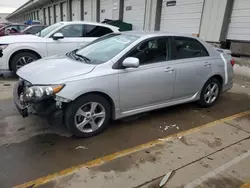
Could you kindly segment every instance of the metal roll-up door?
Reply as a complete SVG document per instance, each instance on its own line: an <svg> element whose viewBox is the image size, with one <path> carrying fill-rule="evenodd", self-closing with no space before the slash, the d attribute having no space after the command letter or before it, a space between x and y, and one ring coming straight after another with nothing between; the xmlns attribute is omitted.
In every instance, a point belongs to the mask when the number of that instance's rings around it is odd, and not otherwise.
<svg viewBox="0 0 250 188"><path fill-rule="evenodd" d="M49 14L50 24L54 24L54 9L52 5L50 8L49 6Z"/></svg>
<svg viewBox="0 0 250 188"><path fill-rule="evenodd" d="M113 7L113 0L100 0L100 22L104 21L104 19L112 19Z"/></svg>
<svg viewBox="0 0 250 188"><path fill-rule="evenodd" d="M84 20L87 21L92 21L92 0L84 0L84 8L83 6L84 14Z"/></svg>
<svg viewBox="0 0 250 188"><path fill-rule="evenodd" d="M55 5L55 14L56 18L55 16L56 23L61 21L60 7L59 5Z"/></svg>
<svg viewBox="0 0 250 188"><path fill-rule="evenodd" d="M250 1L248 0L234 0L230 22L228 30L227 39L233 40L250 41Z"/></svg>
<svg viewBox="0 0 250 188"><path fill-rule="evenodd" d="M48 25L49 25L49 17L48 8L44 8L45 16L45 24Z"/></svg>
<svg viewBox="0 0 250 188"><path fill-rule="evenodd" d="M80 7L81 5L80 0L72 0L72 13L71 11L72 15L72 20L74 20L72 21L81 20L81 14L80 9L81 11Z"/></svg>
<svg viewBox="0 0 250 188"><path fill-rule="evenodd" d="M36 13L37 12L33 12L33 19L36 20L37 20Z"/></svg>
<svg viewBox="0 0 250 188"><path fill-rule="evenodd" d="M67 21L68 20L67 7L67 3L66 2L61 4L62 6L62 21Z"/></svg>
<svg viewBox="0 0 250 188"><path fill-rule="evenodd" d="M142 30L144 29L145 15L146 4L146 0L124 0L124 8L123 21L129 23L133 25L133 30Z"/></svg>
<svg viewBox="0 0 250 188"><path fill-rule="evenodd" d="M185 33L197 35L199 34L200 25L201 21L204 0L181 0L173 1L163 0L162 3L161 17L160 30L170 32Z"/></svg>

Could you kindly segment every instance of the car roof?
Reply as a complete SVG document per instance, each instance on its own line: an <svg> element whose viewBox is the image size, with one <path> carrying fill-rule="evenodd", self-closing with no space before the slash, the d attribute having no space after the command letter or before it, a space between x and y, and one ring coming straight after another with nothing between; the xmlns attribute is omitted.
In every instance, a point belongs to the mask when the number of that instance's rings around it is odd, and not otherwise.
<svg viewBox="0 0 250 188"><path fill-rule="evenodd" d="M150 37L165 36L180 36L187 37L196 38L198 37L189 34L181 33L173 33L169 32L157 31L124 31L126 32L122 32L120 33L132 35L140 37Z"/></svg>
<svg viewBox="0 0 250 188"><path fill-rule="evenodd" d="M94 25L108 27L112 28L119 29L118 27L107 24L95 22L81 21L71 21L67 22L60 22L62 23L70 25L71 24L83 24Z"/></svg>

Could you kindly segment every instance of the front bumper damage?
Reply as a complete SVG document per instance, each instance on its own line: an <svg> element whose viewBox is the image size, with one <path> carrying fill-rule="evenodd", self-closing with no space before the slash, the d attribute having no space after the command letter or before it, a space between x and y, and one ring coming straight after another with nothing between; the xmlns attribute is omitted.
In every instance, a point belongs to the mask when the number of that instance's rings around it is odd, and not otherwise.
<svg viewBox="0 0 250 188"><path fill-rule="evenodd" d="M63 123L63 107L60 105L59 107L53 97L42 100L29 102L26 102L23 97L23 94L25 90L25 86L24 81L19 81L15 86L13 92L13 99L16 107L18 111L21 115L24 118L29 116L30 115L37 115L46 119L47 119L50 124L57 123Z"/></svg>

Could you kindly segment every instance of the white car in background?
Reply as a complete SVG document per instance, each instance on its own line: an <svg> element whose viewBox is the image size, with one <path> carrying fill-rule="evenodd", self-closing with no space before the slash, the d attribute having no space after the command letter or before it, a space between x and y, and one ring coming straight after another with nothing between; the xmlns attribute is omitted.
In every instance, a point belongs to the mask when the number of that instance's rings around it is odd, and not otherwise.
<svg viewBox="0 0 250 188"><path fill-rule="evenodd" d="M76 21L72 22L60 22L50 26L46 28L36 35L19 35L0 37L0 69L9 70L16 72L19 68L25 65L38 59L57 54L62 54L80 48L90 42L100 37L109 33L115 32L119 32L119 28L117 27L105 24L89 22L81 21Z"/></svg>

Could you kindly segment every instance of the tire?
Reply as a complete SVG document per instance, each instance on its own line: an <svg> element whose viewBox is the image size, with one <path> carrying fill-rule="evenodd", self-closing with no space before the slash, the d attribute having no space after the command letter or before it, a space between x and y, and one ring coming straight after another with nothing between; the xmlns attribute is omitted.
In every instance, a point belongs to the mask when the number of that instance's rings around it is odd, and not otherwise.
<svg viewBox="0 0 250 188"><path fill-rule="evenodd" d="M107 126L109 125L111 117L111 106L107 100L103 97L97 94L90 94L81 97L77 99L68 105L65 110L64 117L64 122L66 127L74 136L84 138L91 137L96 135L104 131ZM101 114L102 109L103 111L104 109L105 117L102 121L100 116L95 119L94 114L93 117L87 113L91 113L91 108L93 103L98 104L94 113L97 114ZM77 124L79 125L84 122L88 122L87 124L82 127L77 128ZM97 125L99 121L100 122L100 126L93 128L92 124L93 122ZM80 112L84 111L84 115L80 115L78 112L82 111ZM80 107L82 109L79 111Z"/></svg>
<svg viewBox="0 0 250 188"><path fill-rule="evenodd" d="M14 55L14 57L12 59L10 63L10 67L13 72L16 73L18 69L19 69L21 65L18 64L22 63L23 63L22 67L23 66L36 60L40 58L34 53L30 52L21 52ZM24 62L22 59L23 57L25 60Z"/></svg>
<svg viewBox="0 0 250 188"><path fill-rule="evenodd" d="M212 78L210 79L209 79L203 87L201 92L200 99L198 102L198 104L202 107L208 107L213 106L218 99L220 94L221 87L221 83L216 78ZM215 92L211 92L211 90L209 93L209 85L211 89L215 84L217 88ZM209 98L210 96L207 95L211 95L211 100L209 100Z"/></svg>

